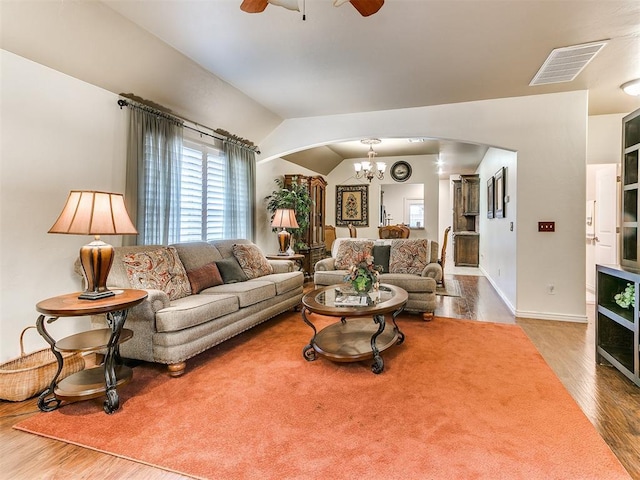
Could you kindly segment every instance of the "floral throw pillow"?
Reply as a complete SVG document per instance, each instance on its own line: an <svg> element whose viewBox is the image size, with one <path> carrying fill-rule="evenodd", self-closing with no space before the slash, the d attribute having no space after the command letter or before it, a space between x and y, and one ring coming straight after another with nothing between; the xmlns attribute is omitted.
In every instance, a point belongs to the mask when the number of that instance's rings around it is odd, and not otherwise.
<svg viewBox="0 0 640 480"><path fill-rule="evenodd" d="M272 268L268 261L263 254L259 247L253 244L234 244L233 249L233 254L240 265L243 271L249 279L261 277L273 273Z"/></svg>
<svg viewBox="0 0 640 480"><path fill-rule="evenodd" d="M124 255L123 260L127 274L133 288L144 289L155 289L163 291L168 295L171 301L191 295L191 289L189 279L182 263L174 247L164 247L152 251L132 253Z"/></svg>
<svg viewBox="0 0 640 480"><path fill-rule="evenodd" d="M399 239L391 242L389 269L389 273L407 273L420 275L427 265L427 257L428 239L405 240Z"/></svg>
<svg viewBox="0 0 640 480"><path fill-rule="evenodd" d="M345 270L361 261L364 257L372 255L374 241L346 241L340 243L335 260L335 268L338 270Z"/></svg>

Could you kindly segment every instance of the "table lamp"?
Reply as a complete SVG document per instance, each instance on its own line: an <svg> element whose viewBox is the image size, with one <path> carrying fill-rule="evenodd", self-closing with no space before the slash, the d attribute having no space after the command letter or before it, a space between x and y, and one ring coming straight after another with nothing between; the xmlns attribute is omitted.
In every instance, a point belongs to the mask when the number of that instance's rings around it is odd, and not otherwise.
<svg viewBox="0 0 640 480"><path fill-rule="evenodd" d="M279 251L277 255L290 255L294 253L290 246L290 233L286 231L286 228L299 228L296 218L294 209L277 209L274 215L271 226L274 227L279 227L283 229L278 232Z"/></svg>
<svg viewBox="0 0 640 480"><path fill-rule="evenodd" d="M100 235L109 235L134 234L138 233L131 221L125 206L123 194L92 191L71 191L62 212L48 233L53 233L87 235L95 235L94 241L80 248L80 260L86 282L86 289L78 298L92 301L116 295L106 287L106 282L114 257L114 248L100 239Z"/></svg>

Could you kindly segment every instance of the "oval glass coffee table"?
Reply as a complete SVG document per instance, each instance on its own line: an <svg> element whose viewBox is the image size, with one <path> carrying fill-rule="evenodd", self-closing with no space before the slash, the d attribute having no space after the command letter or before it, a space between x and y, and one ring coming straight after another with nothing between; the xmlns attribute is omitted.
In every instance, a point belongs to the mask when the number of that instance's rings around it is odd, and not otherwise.
<svg viewBox="0 0 640 480"><path fill-rule="evenodd" d="M352 292L349 283L318 288L304 295L302 299L302 317L305 323L313 329L313 335L308 345L303 348L303 356L308 361L315 361L318 355L336 362L354 362L373 358L372 373L379 374L385 369L381 353L391 347L402 343L405 337L398 327L395 320L404 308L408 298L407 292L401 288L390 285L382 284L377 292L360 296ZM309 313L341 318L340 320L318 331L309 318ZM391 314L391 324L386 324L385 314Z"/></svg>

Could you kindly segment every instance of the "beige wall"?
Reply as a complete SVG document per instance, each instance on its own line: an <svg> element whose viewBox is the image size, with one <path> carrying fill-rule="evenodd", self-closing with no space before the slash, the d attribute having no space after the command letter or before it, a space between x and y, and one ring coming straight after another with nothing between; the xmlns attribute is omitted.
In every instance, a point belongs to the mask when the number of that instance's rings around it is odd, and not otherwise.
<svg viewBox="0 0 640 480"><path fill-rule="evenodd" d="M80 290L82 281L72 270L80 247L92 240L86 236L46 234L60 213L70 189L88 189L123 192L127 122L127 116L116 106L117 96L110 92L78 80L5 51L0 51L2 114L0 156L0 361L18 356L18 335L25 326L34 324L37 317L35 303L48 297ZM61 319L52 325L53 332L68 334L88 325L86 319ZM28 351L47 346L37 334L29 333L25 342ZM119 246L122 237L105 237L105 241Z"/></svg>

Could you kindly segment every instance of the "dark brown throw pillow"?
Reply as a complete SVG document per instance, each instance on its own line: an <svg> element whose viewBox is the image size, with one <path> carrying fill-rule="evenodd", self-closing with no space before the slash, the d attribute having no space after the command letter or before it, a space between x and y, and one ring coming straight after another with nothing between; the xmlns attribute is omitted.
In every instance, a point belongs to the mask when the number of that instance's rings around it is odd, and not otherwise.
<svg viewBox="0 0 640 480"><path fill-rule="evenodd" d="M223 280L217 265L215 262L212 262L190 271L187 274L191 287L192 293L196 294L207 288L223 284Z"/></svg>
<svg viewBox="0 0 640 480"><path fill-rule="evenodd" d="M391 245L374 245L373 249L374 265L376 269L379 269L379 273L389 273L389 269L390 253Z"/></svg>

